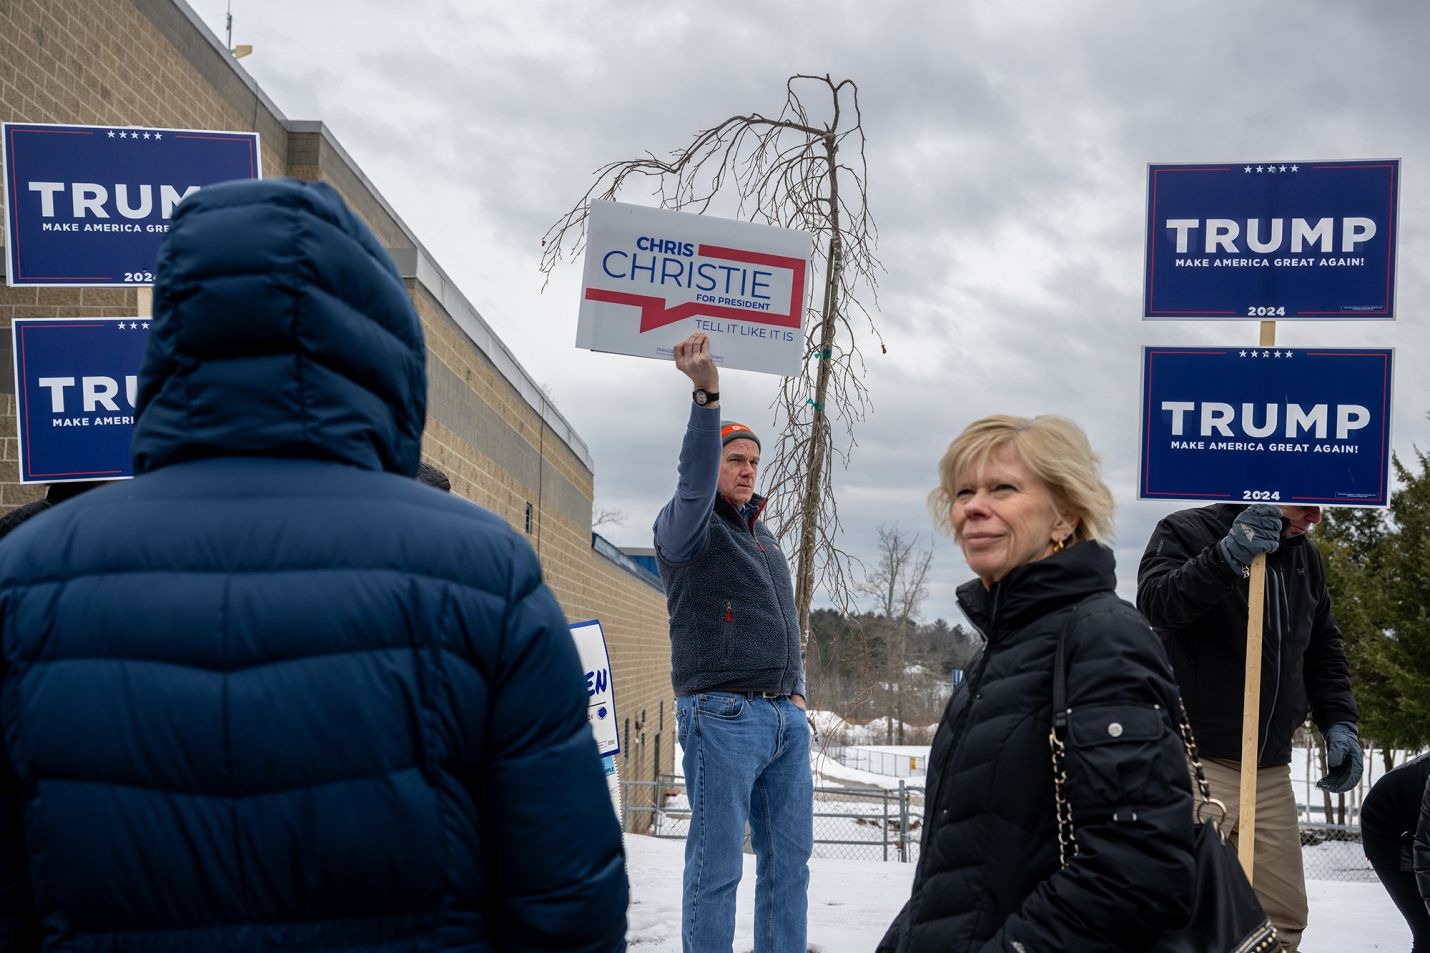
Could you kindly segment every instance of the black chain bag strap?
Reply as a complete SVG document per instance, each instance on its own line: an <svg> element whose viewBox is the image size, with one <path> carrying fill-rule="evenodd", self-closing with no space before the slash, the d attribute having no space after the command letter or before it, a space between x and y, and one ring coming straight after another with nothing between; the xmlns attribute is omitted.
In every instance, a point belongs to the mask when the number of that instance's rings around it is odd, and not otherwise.
<svg viewBox="0 0 1430 953"><path fill-rule="evenodd" d="M1263 953L1279 949L1279 936L1264 912L1238 860L1237 854L1219 829L1226 812L1224 803L1212 798L1189 721L1179 697L1180 733L1188 763L1196 778L1199 798L1195 814L1193 849L1195 876L1189 923L1165 930L1146 949L1151 953ZM1069 630L1091 597L1073 610L1059 637L1053 674L1053 714L1049 742L1051 747L1060 861L1064 868L1077 850L1064 759L1069 710L1066 699L1065 645Z"/></svg>

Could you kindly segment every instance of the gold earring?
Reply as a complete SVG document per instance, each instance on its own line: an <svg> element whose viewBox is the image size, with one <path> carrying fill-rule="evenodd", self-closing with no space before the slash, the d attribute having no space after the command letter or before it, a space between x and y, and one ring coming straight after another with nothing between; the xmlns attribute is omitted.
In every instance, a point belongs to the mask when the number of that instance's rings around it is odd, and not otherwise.
<svg viewBox="0 0 1430 953"><path fill-rule="evenodd" d="M1065 544L1064 538L1058 538L1054 540L1053 553L1061 552L1064 548Z"/></svg>

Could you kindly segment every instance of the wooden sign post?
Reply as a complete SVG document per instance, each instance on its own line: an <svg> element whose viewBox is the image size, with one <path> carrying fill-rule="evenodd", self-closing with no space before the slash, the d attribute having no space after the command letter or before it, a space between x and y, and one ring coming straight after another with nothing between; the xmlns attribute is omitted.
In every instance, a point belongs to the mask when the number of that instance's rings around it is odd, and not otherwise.
<svg viewBox="0 0 1430 953"><path fill-rule="evenodd" d="M1240 771L1238 838L1238 856L1249 882L1254 882L1256 799L1259 753L1260 695L1265 586L1266 554L1256 554L1249 568L1248 589L1248 606ZM1260 346L1275 345L1275 321L1261 321L1260 326Z"/></svg>

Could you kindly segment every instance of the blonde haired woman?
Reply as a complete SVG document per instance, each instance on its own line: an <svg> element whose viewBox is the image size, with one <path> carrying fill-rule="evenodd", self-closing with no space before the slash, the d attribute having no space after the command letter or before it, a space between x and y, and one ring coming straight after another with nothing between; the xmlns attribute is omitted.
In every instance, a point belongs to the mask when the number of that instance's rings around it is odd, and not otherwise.
<svg viewBox="0 0 1430 953"><path fill-rule="evenodd" d="M1163 649L1140 613L1112 593L1116 582L1113 554L1103 541L1111 536L1113 503L1085 434L1074 422L1055 416L1025 418L999 415L971 423L944 454L930 504L937 521L951 530L976 578L958 589L960 606L987 642L948 704L930 756L922 849L911 896L879 948L911 953L931 951L1145 950L1159 931L1186 922L1193 885L1191 796L1185 754L1177 729L1178 696ZM1060 847L1049 740L1054 673L1061 639L1068 701L1064 786L1076 840Z"/></svg>

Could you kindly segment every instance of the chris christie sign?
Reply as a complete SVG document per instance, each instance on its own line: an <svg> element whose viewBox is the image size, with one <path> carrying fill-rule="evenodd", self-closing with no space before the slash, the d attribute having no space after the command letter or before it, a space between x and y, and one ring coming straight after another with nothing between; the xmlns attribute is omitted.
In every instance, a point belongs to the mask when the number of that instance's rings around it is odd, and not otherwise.
<svg viewBox="0 0 1430 953"><path fill-rule="evenodd" d="M719 365L786 375L798 373L806 356L802 327L808 288L808 262L813 242L805 232L718 218L597 200L591 205L576 346L670 361L674 345L696 330L708 333L712 357Z"/></svg>

